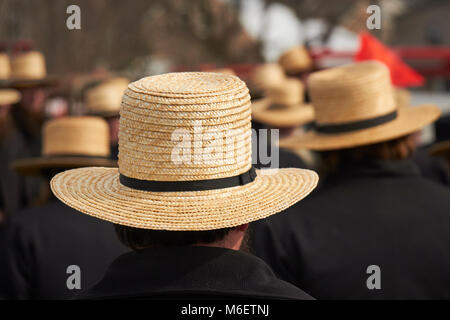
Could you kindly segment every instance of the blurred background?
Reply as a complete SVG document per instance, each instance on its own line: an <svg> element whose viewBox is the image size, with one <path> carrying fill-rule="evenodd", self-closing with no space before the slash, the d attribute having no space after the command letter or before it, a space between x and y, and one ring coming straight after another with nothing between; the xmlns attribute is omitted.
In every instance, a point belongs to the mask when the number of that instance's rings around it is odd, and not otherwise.
<svg viewBox="0 0 450 320"><path fill-rule="evenodd" d="M344 0L336 1L314 0L155 0L151 1L141 0L126 1L114 0L79 1L59 0L36 1L32 0L0 0L0 41L10 43L31 38L35 47L45 54L49 74L74 74L89 73L99 69L119 71L134 79L144 75L182 69L211 68L237 64L236 69L242 72L247 71L245 64L251 65L265 61L275 61L282 52L298 44L303 44L316 50L314 57L320 65L327 66L350 61L358 46L358 32L369 31L384 43L392 47L407 62L427 77L427 88L440 91L448 89L449 65L449 51L438 48L450 44L450 2L443 0L410 0L364 1ZM76 3L81 9L81 30L67 30L66 25L66 7ZM366 23L368 15L366 9L371 4L377 4L382 8L381 30L367 30Z"/></svg>

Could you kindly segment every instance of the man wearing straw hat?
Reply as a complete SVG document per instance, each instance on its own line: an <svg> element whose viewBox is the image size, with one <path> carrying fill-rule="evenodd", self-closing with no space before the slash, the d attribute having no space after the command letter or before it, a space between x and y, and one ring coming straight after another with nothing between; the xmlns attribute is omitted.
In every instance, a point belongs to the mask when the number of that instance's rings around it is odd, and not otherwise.
<svg viewBox="0 0 450 320"><path fill-rule="evenodd" d="M9 167L10 162L18 157L29 154L29 152L23 142L20 133L15 129L10 112L12 105L20 101L21 96L19 91L12 89L0 89L0 166L1 170L0 181L0 225L4 222L6 218L19 209L28 201L32 198L32 186L28 180L24 180L12 171Z"/></svg>
<svg viewBox="0 0 450 320"><path fill-rule="evenodd" d="M41 129L46 117L45 111L46 89L56 83L54 78L47 76L44 56L40 52L31 50L30 43L17 43L14 48L14 53L12 57L9 78L4 81L0 82L0 87L17 90L21 93L21 99L15 102L8 112L6 124L3 129L4 133L2 144L6 147L0 156L8 163L19 158L39 155L41 147ZM8 201L16 204L6 213L13 214L18 210L32 204L39 191L40 179L30 177L20 178L10 169L8 164L2 167L2 177L13 176L15 181L24 180L20 185L16 183L7 184Z"/></svg>
<svg viewBox="0 0 450 320"><path fill-rule="evenodd" d="M253 241L254 252L269 263L280 277L300 287L318 299L417 299L450 298L450 232L450 189L420 177L419 170L411 160L415 145L412 134L436 120L440 114L440 109L432 104L398 109L393 97L388 68L382 63L371 61L325 70L312 74L309 84L316 120L315 129L302 136L291 138L280 145L315 150L321 155L326 170L318 191L301 203L288 209L286 213L266 220L256 226Z"/></svg>
<svg viewBox="0 0 450 320"><path fill-rule="evenodd" d="M257 100L252 103L252 115L253 127L266 129L277 130L278 135L274 140L272 136L268 137L269 142L267 145L278 143L278 136L282 139L303 131L303 126L311 123L314 119L314 110L312 105L304 103L304 88L303 84L300 80L293 78L285 78L282 82L266 90L266 97L262 99ZM279 163L280 167L297 167L304 168L308 167L305 160L311 160L308 153L304 152L296 154L281 148L279 151ZM257 137L263 139L265 137Z"/></svg>
<svg viewBox="0 0 450 320"><path fill-rule="evenodd" d="M240 250L249 223L267 217L283 210L307 196L315 188L318 178L314 172L302 169L267 169L264 173L252 167L251 150L251 118L250 99L246 85L238 77L217 73L192 72L188 73L172 73L144 78L129 85L124 95L120 113L119 148L119 169L85 168L66 171L54 177L51 182L52 191L60 200L82 212L114 223L119 239L134 251L121 256L111 264L103 279L91 289L81 294L79 298L229 298L250 297L288 299L311 299L303 291L277 278L263 261Z"/></svg>
<svg viewBox="0 0 450 320"><path fill-rule="evenodd" d="M41 206L30 208L13 216L7 226L4 247L0 261L0 281L7 283L1 288L6 298L13 299L67 299L100 280L109 263L115 258L127 250L116 238L112 224L84 215L58 201L49 190L49 179L59 172L72 168L91 166L115 167L117 162L109 159L109 132L107 123L99 117L66 117L47 122L43 129L43 141L42 156L17 160L11 166L22 175L40 175L46 177L48 193L41 195Z"/></svg>

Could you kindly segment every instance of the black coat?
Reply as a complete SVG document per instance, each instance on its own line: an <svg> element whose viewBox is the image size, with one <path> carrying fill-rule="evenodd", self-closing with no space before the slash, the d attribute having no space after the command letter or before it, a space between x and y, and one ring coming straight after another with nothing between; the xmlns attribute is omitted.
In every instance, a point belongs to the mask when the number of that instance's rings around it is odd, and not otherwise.
<svg viewBox="0 0 450 320"><path fill-rule="evenodd" d="M263 261L256 257L242 252L217 247L195 246L187 246L187 247L153 248L128 253L121 256L113 262L102 280L91 289L81 293L77 299L106 299L110 298L129 299L178 299L182 298L195 299L234 299L247 298L278 299L313 299L308 295L294 286L275 277L272 271Z"/></svg>
<svg viewBox="0 0 450 320"><path fill-rule="evenodd" d="M3 128L6 132L4 136L0 139L0 210L8 217L29 206L38 194L40 185L44 181L37 177L22 176L15 172L10 166L14 160L36 156L40 154L40 144L39 139L28 140L25 135L21 133L15 124L11 120L4 125L8 128Z"/></svg>
<svg viewBox="0 0 450 320"><path fill-rule="evenodd" d="M305 199L281 213L254 225L253 250L271 266L279 277L296 285L318 299L415 299L450 298L450 189L421 177L416 166L411 161L381 161L350 166L325 180L323 186ZM372 265L380 266L381 289L369 290L366 283L372 272L367 273L367 268Z"/></svg>
<svg viewBox="0 0 450 320"><path fill-rule="evenodd" d="M11 218L6 230L5 249L0 260L0 279L8 284L2 291L7 299L67 299L99 281L110 263L118 256L127 251L117 238L112 224L80 213L56 200L44 206L32 208L18 214ZM67 273L67 268L72 265L80 266L81 276L81 289L68 290L66 281L73 272Z"/></svg>

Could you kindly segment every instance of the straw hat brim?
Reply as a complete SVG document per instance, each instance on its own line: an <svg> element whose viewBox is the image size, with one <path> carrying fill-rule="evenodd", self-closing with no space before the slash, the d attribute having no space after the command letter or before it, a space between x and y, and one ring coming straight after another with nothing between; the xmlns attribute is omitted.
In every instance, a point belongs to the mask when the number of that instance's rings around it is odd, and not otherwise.
<svg viewBox="0 0 450 320"><path fill-rule="evenodd" d="M333 150L349 148L372 144L390 140L404 136L415 132L436 120L441 115L441 110L437 106L428 104L415 107L404 108L400 108L396 119L387 123L370 128L345 133L333 134L322 134L312 130L300 136L294 136L279 140L279 147L298 149L307 149L320 151L323 150Z"/></svg>
<svg viewBox="0 0 450 320"><path fill-rule="evenodd" d="M450 140L446 141L443 141L436 143L430 147L429 152L429 154L432 156L445 157L450 157Z"/></svg>
<svg viewBox="0 0 450 320"><path fill-rule="evenodd" d="M7 80L0 82L0 87L7 88L14 88L18 89L23 88L48 87L54 86L60 83L61 79L59 77L55 76L48 76L48 77L40 79L13 79Z"/></svg>
<svg viewBox="0 0 450 320"><path fill-rule="evenodd" d="M119 171L115 168L82 168L66 171L55 176L51 181L51 188L56 197L69 206L86 214L117 224L146 229L176 231L188 231L211 230L237 226L267 217L285 209L307 196L317 185L318 177L315 172L303 169L268 169L263 172L256 170L257 176L254 181L245 185L227 188L204 191L174 192L153 192L137 190L121 185L119 181Z"/></svg>
<svg viewBox="0 0 450 320"><path fill-rule="evenodd" d="M12 162L11 167L17 172L24 175L40 175L44 170L49 169L59 168L63 169L85 167L97 166L106 167L117 167L117 161L115 160L105 158L85 157L79 157L75 156L71 157L66 156L62 157L55 156L53 157L41 157L21 159Z"/></svg>
<svg viewBox="0 0 450 320"><path fill-rule="evenodd" d="M265 98L258 101L252 103L252 120L275 127L283 128L284 127L290 127L305 124L314 121L314 107L310 104L305 104L290 108L273 110L269 109L272 103L269 98Z"/></svg>

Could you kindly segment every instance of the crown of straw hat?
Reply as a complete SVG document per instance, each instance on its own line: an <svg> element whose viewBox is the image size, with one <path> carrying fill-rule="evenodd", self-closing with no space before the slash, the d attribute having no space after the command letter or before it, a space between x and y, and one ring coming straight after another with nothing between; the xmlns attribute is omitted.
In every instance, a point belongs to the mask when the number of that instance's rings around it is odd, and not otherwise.
<svg viewBox="0 0 450 320"><path fill-rule="evenodd" d="M255 89L264 91L274 87L278 86L286 80L286 77L282 68L278 64L272 63L268 63L259 66L255 69L251 77L251 84Z"/></svg>
<svg viewBox="0 0 450 320"><path fill-rule="evenodd" d="M394 98L398 107L398 108L409 107L411 98L410 93L407 89L399 88L395 88L394 91Z"/></svg>
<svg viewBox="0 0 450 320"><path fill-rule="evenodd" d="M21 96L20 92L14 89L0 89L0 107L3 105L8 105L16 103L20 101L21 100Z"/></svg>
<svg viewBox="0 0 450 320"><path fill-rule="evenodd" d="M68 205L84 213L115 223L139 228L165 230L210 230L236 226L266 217L283 210L303 198L316 186L318 178L313 171L298 169L267 170L264 174L252 168L251 153L251 122L250 99L246 85L238 77L217 73L190 72L186 73L172 73L144 78L130 84L124 95L120 113L119 148L119 169L89 168L70 170L55 176L50 183L55 195Z"/></svg>
<svg viewBox="0 0 450 320"><path fill-rule="evenodd" d="M8 54L4 53L5 52L0 52L0 80L5 80L9 79L11 75L11 71L10 60Z"/></svg>
<svg viewBox="0 0 450 320"><path fill-rule="evenodd" d="M28 80L38 80L43 79L47 76L46 69L46 65L44 56L41 52L35 51L29 51L25 52L19 53L13 56L11 60L11 76L13 79Z"/></svg>
<svg viewBox="0 0 450 320"><path fill-rule="evenodd" d="M72 168L90 166L99 166L112 167L117 166L117 162L109 159L110 152L109 135L109 127L104 119L96 117L81 117L65 117L49 121L44 125L42 133L43 140L41 157L16 160L12 165L15 170L23 174L39 174L43 170L53 168Z"/></svg>
<svg viewBox="0 0 450 320"><path fill-rule="evenodd" d="M46 87L58 84L59 78L56 76L49 76L47 75L45 59L44 55L40 52L36 51L25 51L13 55L11 59L11 78L0 84L3 87L19 88L34 87Z"/></svg>
<svg viewBox="0 0 450 320"><path fill-rule="evenodd" d="M285 52L279 57L278 62L283 69L287 74L295 74L301 72L306 71L311 69L313 64L310 56L308 52L305 47L301 46L297 46Z"/></svg>
<svg viewBox="0 0 450 320"><path fill-rule="evenodd" d="M91 89L87 92L85 97L87 112L88 114L104 116L118 115L120 109L122 97L124 92L127 88L130 81L125 78L114 78L105 81L97 86Z"/></svg>
<svg viewBox="0 0 450 320"><path fill-rule="evenodd" d="M267 97L258 101L252 102L252 117L255 121L275 127L281 127L279 128L295 126L314 121L314 110L311 104L304 104L304 88L303 84L300 80L293 78L285 80L277 86L267 90Z"/></svg>
<svg viewBox="0 0 450 320"><path fill-rule="evenodd" d="M376 143L393 139L415 132L438 118L441 110L435 105L425 105L409 108L398 108L395 101L388 68L384 64L374 61L369 61L320 71L312 74L309 80L309 87L311 98L315 111L316 128L300 137L291 137L280 141L280 146L291 148L304 148L316 150L327 150L348 148Z"/></svg>

